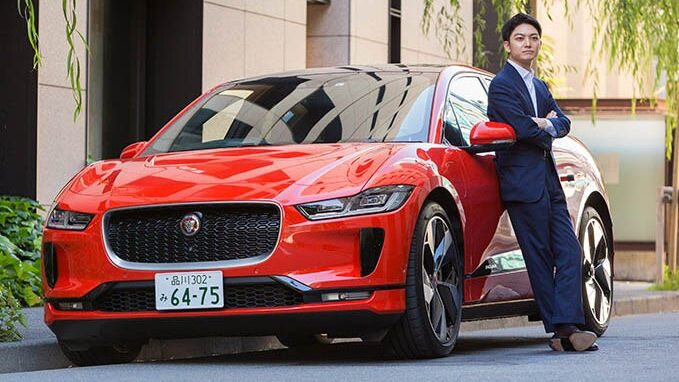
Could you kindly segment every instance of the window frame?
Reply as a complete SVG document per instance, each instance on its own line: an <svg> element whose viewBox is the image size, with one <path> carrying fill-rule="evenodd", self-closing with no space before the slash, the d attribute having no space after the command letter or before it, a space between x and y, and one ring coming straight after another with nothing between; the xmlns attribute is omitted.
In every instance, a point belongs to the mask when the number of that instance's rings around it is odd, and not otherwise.
<svg viewBox="0 0 679 382"><path fill-rule="evenodd" d="M463 78L474 78L478 81L481 88L485 93L486 97L485 105L487 109L488 86L483 82L487 79L492 81L492 77L482 75L476 72L464 71L455 74L448 83L446 89L443 113L442 117L443 121L443 130L441 134L441 143L447 146L464 148L466 147L470 147L471 144L465 145L457 145L447 141L445 137L445 116L449 107L448 102L449 97L453 83ZM459 125L459 119L453 107L451 111L455 119L456 127L461 134L461 129ZM470 100L470 102L478 102L478 100ZM487 118L487 111L486 116Z"/></svg>

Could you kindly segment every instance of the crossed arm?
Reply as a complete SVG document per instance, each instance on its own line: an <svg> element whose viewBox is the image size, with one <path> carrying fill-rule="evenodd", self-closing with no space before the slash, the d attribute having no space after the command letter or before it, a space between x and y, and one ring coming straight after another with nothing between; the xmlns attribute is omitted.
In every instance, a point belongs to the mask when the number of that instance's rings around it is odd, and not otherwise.
<svg viewBox="0 0 679 382"><path fill-rule="evenodd" d="M556 138L560 138L565 136L569 133L570 129L570 121L563 113L553 98L551 92L547 89L547 93L549 98L547 110L551 110L550 111L545 118L533 118L539 126L540 124L540 120L545 119L549 121L553 126L555 131L552 135ZM547 87L545 83L545 89Z"/></svg>
<svg viewBox="0 0 679 382"><path fill-rule="evenodd" d="M562 112L551 95L549 93L548 109L550 111L545 118L537 118L527 114L523 111L516 89L502 82L494 81L491 85L489 91L489 103L488 114L491 119L510 124L515 130L517 134L517 140L522 141L528 141L543 149L547 150L551 149L551 144L554 138L559 138L567 135L570 130L570 121Z"/></svg>

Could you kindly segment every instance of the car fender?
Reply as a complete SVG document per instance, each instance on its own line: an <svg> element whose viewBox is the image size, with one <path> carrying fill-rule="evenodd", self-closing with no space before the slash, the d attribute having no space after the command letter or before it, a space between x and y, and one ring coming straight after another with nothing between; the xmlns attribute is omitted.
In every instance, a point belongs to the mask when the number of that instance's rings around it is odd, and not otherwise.
<svg viewBox="0 0 679 382"><path fill-rule="evenodd" d="M407 184L415 186L412 197L417 198L416 204L419 214L426 200L428 200L433 192L438 189L443 189L450 200L457 210L455 212L463 230L465 226L465 215L460 194L455 186L445 177L441 175L436 164L429 155L427 149L435 145L424 144L420 145L405 146L382 164L381 168L376 171L366 184L363 189L396 184Z"/></svg>

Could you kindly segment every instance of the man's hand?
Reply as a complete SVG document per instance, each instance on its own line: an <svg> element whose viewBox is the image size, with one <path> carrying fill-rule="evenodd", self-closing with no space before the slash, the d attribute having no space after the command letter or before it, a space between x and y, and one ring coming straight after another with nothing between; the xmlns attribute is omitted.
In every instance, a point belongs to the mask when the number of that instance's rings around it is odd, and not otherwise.
<svg viewBox="0 0 679 382"><path fill-rule="evenodd" d="M532 117L533 121L535 121L538 127L539 128L543 130L547 127L547 119L545 118L540 118Z"/></svg>
<svg viewBox="0 0 679 382"><path fill-rule="evenodd" d="M552 109L546 116L545 118L539 118L533 117L531 118L535 121L539 128L544 130L547 126L547 118L554 118L558 116L556 112Z"/></svg>

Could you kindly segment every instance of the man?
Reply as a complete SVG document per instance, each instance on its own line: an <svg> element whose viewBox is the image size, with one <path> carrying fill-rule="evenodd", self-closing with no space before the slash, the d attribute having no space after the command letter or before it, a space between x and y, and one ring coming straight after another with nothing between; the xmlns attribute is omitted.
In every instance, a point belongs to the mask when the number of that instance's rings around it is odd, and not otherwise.
<svg viewBox="0 0 679 382"><path fill-rule="evenodd" d="M541 44L541 26L535 18L525 14L519 13L506 22L502 29L503 44L508 56L508 62L492 81L489 88L488 116L490 120L509 124L516 130L517 142L509 149L497 152L496 162L501 194L509 215L525 260L532 288L546 331L555 333L550 342L550 347L557 351L574 351L597 350L595 333L580 330L575 326L584 322L581 294L581 249L571 222L551 150L553 139L566 136L570 129L570 121L558 107L545 83L535 77L531 66L539 51Z"/></svg>

